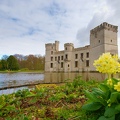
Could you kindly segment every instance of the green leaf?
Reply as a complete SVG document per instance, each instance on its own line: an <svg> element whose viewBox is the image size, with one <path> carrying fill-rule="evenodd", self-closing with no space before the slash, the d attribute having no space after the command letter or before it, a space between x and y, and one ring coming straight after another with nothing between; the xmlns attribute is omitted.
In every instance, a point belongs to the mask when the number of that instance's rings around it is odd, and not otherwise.
<svg viewBox="0 0 120 120"><path fill-rule="evenodd" d="M26 117L24 117L24 120L30 120Z"/></svg>
<svg viewBox="0 0 120 120"><path fill-rule="evenodd" d="M120 104L116 106L115 109L116 110L120 112Z"/></svg>
<svg viewBox="0 0 120 120"><path fill-rule="evenodd" d="M115 116L114 116L107 118L105 116L101 116L101 118L100 116L98 120L115 120Z"/></svg>
<svg viewBox="0 0 120 120"><path fill-rule="evenodd" d="M118 93L118 100L120 100L120 93Z"/></svg>
<svg viewBox="0 0 120 120"><path fill-rule="evenodd" d="M5 108L9 111L15 110L15 106L13 105L9 105Z"/></svg>
<svg viewBox="0 0 120 120"><path fill-rule="evenodd" d="M91 94L93 95L95 99L94 98L94 102L99 102L103 105L106 106L107 102L106 104L106 96L105 91L104 93L101 89L97 88L93 88L92 90L93 90Z"/></svg>
<svg viewBox="0 0 120 120"><path fill-rule="evenodd" d="M0 109L4 107L4 104L2 104L1 106L0 104Z"/></svg>
<svg viewBox="0 0 120 120"><path fill-rule="evenodd" d="M98 95L104 98L106 98L105 91L104 93L101 89L97 88L93 88L92 91L93 89L94 94Z"/></svg>
<svg viewBox="0 0 120 120"><path fill-rule="evenodd" d="M115 92L111 93L110 99L111 103L113 103L117 101L118 93L119 92Z"/></svg>
<svg viewBox="0 0 120 120"><path fill-rule="evenodd" d="M86 104L82 106L82 110L83 109L90 111L95 111L101 108L102 106L103 105L97 102L92 102L87 104Z"/></svg>
<svg viewBox="0 0 120 120"><path fill-rule="evenodd" d="M35 97L36 95L31 93L26 96L27 97Z"/></svg>
<svg viewBox="0 0 120 120"><path fill-rule="evenodd" d="M119 82L119 80L114 78L112 78L112 79L115 85L117 82Z"/></svg>
<svg viewBox="0 0 120 120"><path fill-rule="evenodd" d="M109 89L109 87L103 83L102 82L99 86L99 88L105 92L107 92Z"/></svg>
<svg viewBox="0 0 120 120"><path fill-rule="evenodd" d="M100 116L98 120L106 120L108 119L103 116L101 116L101 118Z"/></svg>
<svg viewBox="0 0 120 120"><path fill-rule="evenodd" d="M104 116L109 118L115 116L115 108L113 107L106 107L106 109L104 115Z"/></svg>
<svg viewBox="0 0 120 120"><path fill-rule="evenodd" d="M96 102L97 100L96 96L92 94L92 92L87 91L89 90L85 90L85 94L91 101Z"/></svg>

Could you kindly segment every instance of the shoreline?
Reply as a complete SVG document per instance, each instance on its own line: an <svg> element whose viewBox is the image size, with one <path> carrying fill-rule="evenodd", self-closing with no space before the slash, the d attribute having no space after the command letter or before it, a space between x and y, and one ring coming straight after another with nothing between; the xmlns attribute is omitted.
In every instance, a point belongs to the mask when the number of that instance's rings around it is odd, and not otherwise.
<svg viewBox="0 0 120 120"><path fill-rule="evenodd" d="M43 81L35 83L28 84L30 83L21 85L12 86L8 86L0 88L0 90L4 90L13 88L17 88L30 86L34 86L40 84L44 84Z"/></svg>
<svg viewBox="0 0 120 120"><path fill-rule="evenodd" d="M41 74L45 72L43 71L40 70L39 72L39 70L33 71L32 70L28 71L11 71L5 70L7 71L0 71L0 73L40 73Z"/></svg>
<svg viewBox="0 0 120 120"><path fill-rule="evenodd" d="M28 87L26 86L30 87L28 86L33 86L34 88L35 85L44 84L54 84L58 85L65 84L65 82L53 83L45 83L44 80L39 81L41 82L32 83L28 84L30 83L26 84L19 85L13 86L8 86L0 88L0 90L12 89L13 88Z"/></svg>

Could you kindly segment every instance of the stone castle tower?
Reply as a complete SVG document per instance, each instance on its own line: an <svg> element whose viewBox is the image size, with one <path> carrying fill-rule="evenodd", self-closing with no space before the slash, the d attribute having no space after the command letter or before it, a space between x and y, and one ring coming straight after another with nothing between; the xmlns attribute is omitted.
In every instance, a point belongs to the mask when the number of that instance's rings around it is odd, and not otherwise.
<svg viewBox="0 0 120 120"><path fill-rule="evenodd" d="M118 54L117 35L118 30L118 26L114 26L105 22L91 30L90 31L90 45L84 46L85 47L74 48L74 47L73 43L65 43L64 46L64 50L60 51L59 50L59 41L55 41L55 43L48 43L45 45L46 49L45 60L45 72L60 72L58 71L65 72L74 72L79 71L77 72L90 71L95 71L95 69L93 65L94 60L98 59L101 54L106 52L110 52L112 54Z"/></svg>
<svg viewBox="0 0 120 120"><path fill-rule="evenodd" d="M90 63L91 71L93 71L96 69L93 66L93 64L94 60L98 59L101 54L106 52L110 52L112 54L118 54L118 50L117 39L118 26L116 26L109 24L105 22L100 25L96 27L90 31L90 56L91 60L90 60L91 62Z"/></svg>

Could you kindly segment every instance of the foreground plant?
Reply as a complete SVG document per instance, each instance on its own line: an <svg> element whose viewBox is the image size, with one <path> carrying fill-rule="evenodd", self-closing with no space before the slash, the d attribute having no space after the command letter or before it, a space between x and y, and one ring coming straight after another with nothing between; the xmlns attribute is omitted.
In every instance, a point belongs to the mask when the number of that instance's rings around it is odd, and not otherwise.
<svg viewBox="0 0 120 120"><path fill-rule="evenodd" d="M81 110L81 106L83 105L86 100L85 96L84 95L84 90L92 87L98 85L98 82L94 81L89 81L87 82L80 77L76 77L73 82L71 82L69 81L64 84L58 84L60 85L54 84L44 84L36 85L36 88L34 89L27 89L19 90L16 92L12 94L4 95L0 95L0 120L80 120L86 120L86 115L84 111L85 110Z"/></svg>
<svg viewBox="0 0 120 120"><path fill-rule="evenodd" d="M94 65L99 72L108 74L108 79L107 79L102 83L97 87L99 88L93 88L91 92L87 90L86 89L85 93L88 98L88 100L87 102L82 108L88 111L92 111L91 114L95 114L96 112L96 117L95 115L94 120L120 120L120 80L116 79L111 77L112 74L116 74L116 73L120 72L120 63L118 61L118 57L117 55L113 55L113 56L109 53L105 53L97 60L95 60ZM92 120L94 119L92 118L91 118Z"/></svg>

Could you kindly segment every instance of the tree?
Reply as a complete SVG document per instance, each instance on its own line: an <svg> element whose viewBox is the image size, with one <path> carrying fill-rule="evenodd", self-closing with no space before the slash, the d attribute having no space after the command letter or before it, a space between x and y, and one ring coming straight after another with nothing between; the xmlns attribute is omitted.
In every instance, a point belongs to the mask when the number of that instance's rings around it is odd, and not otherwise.
<svg viewBox="0 0 120 120"><path fill-rule="evenodd" d="M8 65L8 69L11 70L18 70L19 69L19 65L17 60L14 56L10 55L7 60Z"/></svg>
<svg viewBox="0 0 120 120"><path fill-rule="evenodd" d="M27 56L24 56L22 55L17 54L13 56L17 59L17 60L19 64L20 68L21 69L28 68L30 70L44 70L44 58L46 57L39 55L33 55L31 54Z"/></svg>
<svg viewBox="0 0 120 120"><path fill-rule="evenodd" d="M0 62L0 69L3 70L7 70L8 66L7 68L8 64L7 66L7 60L2 59Z"/></svg>

